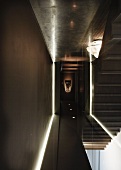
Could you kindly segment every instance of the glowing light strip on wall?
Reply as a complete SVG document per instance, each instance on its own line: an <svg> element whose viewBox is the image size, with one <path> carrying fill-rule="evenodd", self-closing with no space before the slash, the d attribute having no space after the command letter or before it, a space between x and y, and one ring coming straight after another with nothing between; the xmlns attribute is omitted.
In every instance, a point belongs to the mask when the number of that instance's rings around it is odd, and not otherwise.
<svg viewBox="0 0 121 170"><path fill-rule="evenodd" d="M91 47L90 42L91 44L91 36L89 36L89 44L90 50L89 54L90 64L90 116L92 113L92 101L93 97L92 90L92 60Z"/></svg>
<svg viewBox="0 0 121 170"><path fill-rule="evenodd" d="M55 111L55 58L56 50L55 35L55 14L51 14L53 15L52 22L52 53L53 57L52 55L53 60L52 67L52 115L49 122L45 137L43 143L41 148L40 146L40 149L38 159L36 165L37 166L33 169L36 170L41 170L42 164L44 157L44 156L46 149L50 133L54 117Z"/></svg>
<svg viewBox="0 0 121 170"><path fill-rule="evenodd" d="M42 147L41 146L40 151L38 159L36 166L34 170L40 170L42 165L43 160L46 148L49 136L52 124L54 116L55 115L52 115L50 120L49 124L45 137Z"/></svg>
<svg viewBox="0 0 121 170"><path fill-rule="evenodd" d="M51 58L53 58L53 62L55 62L55 50L56 46L55 41L55 27L53 27L52 38L52 45L53 43L52 49L52 53L53 57ZM55 21L55 16L53 16L54 18Z"/></svg>
<svg viewBox="0 0 121 170"><path fill-rule="evenodd" d="M52 45L52 54L53 62L55 62L56 52L56 8L55 1L54 0L50 0L52 1L51 4L52 4L51 7L52 11L51 12L52 16L51 19L52 17L51 26L52 30L50 31L52 31L51 35L52 35L51 39L52 37L51 41Z"/></svg>
<svg viewBox="0 0 121 170"><path fill-rule="evenodd" d="M44 157L44 153L45 155L46 148L48 141L52 125L54 117L55 111L55 60L56 50L55 33L56 33L55 28L56 19L55 14L55 0L51 0L52 13L52 17L50 17L52 20L51 19L52 27L51 33L52 37L51 41L52 47L52 57L53 61L52 66L52 116L51 116L48 124L47 129L45 133L45 136L43 141L42 144L40 144L39 152L34 166L32 169L33 170L41 170L42 164ZM35 11L32 4L31 5L32 6L34 13ZM35 15L36 17L36 12Z"/></svg>
<svg viewBox="0 0 121 170"><path fill-rule="evenodd" d="M110 131L95 117L92 113L93 98L93 87L94 89L93 84L93 80L92 77L93 77L92 73L93 75L92 70L92 59L91 48L90 51L89 55L90 59L90 108L89 112L90 110L90 115L102 128L111 138L112 139L113 139L116 144L120 147L121 147L121 143L120 145L119 141L117 141ZM90 47L91 40L91 36L89 36L89 45Z"/></svg>
<svg viewBox="0 0 121 170"><path fill-rule="evenodd" d="M52 70L52 115L56 114L55 113L55 63L53 61Z"/></svg>
<svg viewBox="0 0 121 170"><path fill-rule="evenodd" d="M52 68L52 115L49 122L45 137L41 148L40 149L39 155L38 158L36 165L37 166L33 169L36 170L40 170L42 165L43 160L46 148L49 137L49 136L51 129L54 117L55 109L55 64L53 61Z"/></svg>
<svg viewBox="0 0 121 170"><path fill-rule="evenodd" d="M40 146L40 149L38 159L36 164L36 168L35 166L34 170L40 170L42 165L43 160L46 148L49 137L49 136L51 129L54 117L55 109L55 64L53 61L52 70L52 115L49 122L45 137L43 143L41 148Z"/></svg>

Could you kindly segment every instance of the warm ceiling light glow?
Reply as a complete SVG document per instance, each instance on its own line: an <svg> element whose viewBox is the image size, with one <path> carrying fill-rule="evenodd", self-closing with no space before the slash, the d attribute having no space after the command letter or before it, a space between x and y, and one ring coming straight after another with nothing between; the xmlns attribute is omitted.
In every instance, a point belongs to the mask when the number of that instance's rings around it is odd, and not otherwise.
<svg viewBox="0 0 121 170"><path fill-rule="evenodd" d="M74 20L70 21L70 28L73 29L75 25L74 21L72 21Z"/></svg>
<svg viewBox="0 0 121 170"><path fill-rule="evenodd" d="M51 6L55 6L56 4L55 5L55 0L50 0Z"/></svg>
<svg viewBox="0 0 121 170"><path fill-rule="evenodd" d="M90 54L91 52L91 55L96 56L94 57L98 58L99 54L102 44L102 40L95 40L91 42L90 42L87 48L87 50Z"/></svg>
<svg viewBox="0 0 121 170"><path fill-rule="evenodd" d="M56 52L56 45L55 38L56 40L55 35L56 37L55 32L55 15L53 14L52 27L52 54L53 62L55 62Z"/></svg>
<svg viewBox="0 0 121 170"><path fill-rule="evenodd" d="M76 6L75 2L72 6L74 9L77 8L77 4Z"/></svg>
<svg viewBox="0 0 121 170"><path fill-rule="evenodd" d="M56 16L56 1L54 0L50 0L51 6L51 31L50 29L51 33L51 53L53 62L55 62L56 52L56 23L57 25L56 21L57 23Z"/></svg>

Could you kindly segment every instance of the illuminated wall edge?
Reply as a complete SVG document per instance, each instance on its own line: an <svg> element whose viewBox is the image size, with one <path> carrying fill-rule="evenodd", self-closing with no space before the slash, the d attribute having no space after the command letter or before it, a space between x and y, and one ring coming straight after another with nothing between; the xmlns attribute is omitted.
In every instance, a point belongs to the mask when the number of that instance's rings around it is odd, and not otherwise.
<svg viewBox="0 0 121 170"><path fill-rule="evenodd" d="M55 109L55 64L53 61L52 66L52 115L49 121L49 122L46 133L45 134L45 135L42 146L40 146L39 152L36 162L35 166L33 170L41 170L42 164L44 157L44 156L46 149L50 133L54 117Z"/></svg>
<svg viewBox="0 0 121 170"><path fill-rule="evenodd" d="M41 170L43 160L46 149L46 148L48 141L52 125L55 113L55 57L56 51L55 36L55 23L56 23L55 21L56 17L55 19L55 15L53 12L52 24L53 26L51 32L52 30L52 40L51 40L53 45L52 48L52 56L51 54L52 62L52 114L49 121L45 134L45 136L43 140L42 145L40 145L40 146L37 158L35 161L34 168L31 169L34 170ZM30 4L34 13L37 19L37 17L36 13L31 2L31 0L29 0L30 2ZM55 0L51 0L51 3L54 8L55 5ZM38 23L40 26L39 22ZM44 39L44 36L43 37ZM47 47L48 49L48 46ZM49 49L48 50L49 52Z"/></svg>

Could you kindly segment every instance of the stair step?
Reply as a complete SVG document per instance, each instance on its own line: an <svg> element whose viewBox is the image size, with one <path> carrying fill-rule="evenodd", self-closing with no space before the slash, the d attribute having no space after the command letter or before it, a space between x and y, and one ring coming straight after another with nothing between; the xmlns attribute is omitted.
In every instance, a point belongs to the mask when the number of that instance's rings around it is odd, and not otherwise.
<svg viewBox="0 0 121 170"><path fill-rule="evenodd" d="M104 74L100 73L98 76L98 83L102 83L106 84L110 83L108 84L121 84L121 74L110 74L112 73L108 74Z"/></svg>
<svg viewBox="0 0 121 170"><path fill-rule="evenodd" d="M109 70L105 71L102 71L98 74L101 75L108 75L106 76L111 75L121 75L121 70L119 71L115 70L117 71L113 70L107 71Z"/></svg>
<svg viewBox="0 0 121 170"><path fill-rule="evenodd" d="M120 63L121 57L121 55L110 55L112 54L108 55L108 53L105 58L104 57L103 61L106 60L118 60Z"/></svg>
<svg viewBox="0 0 121 170"><path fill-rule="evenodd" d="M91 133L93 134L87 133L83 133L83 135L81 136L87 137L91 138L89 137L98 138L105 138L110 137L106 134L100 134L96 133L98 134Z"/></svg>
<svg viewBox="0 0 121 170"><path fill-rule="evenodd" d="M106 116L99 115L95 117L99 118L98 119L102 121L105 121L112 122L110 121L115 122L121 122L121 115L119 116L108 116L110 115Z"/></svg>
<svg viewBox="0 0 121 170"><path fill-rule="evenodd" d="M120 130L120 128L116 127L108 127L107 129L114 135L116 135ZM89 128L87 127L85 127L84 131L89 131ZM100 128L96 128L96 131L100 131ZM94 130L95 131L93 127L92 132Z"/></svg>
<svg viewBox="0 0 121 170"><path fill-rule="evenodd" d="M111 46L109 46L109 49L107 44L106 48L108 48L107 55L118 55L119 54L120 56L121 52L121 47L120 40L119 42Z"/></svg>
<svg viewBox="0 0 121 170"><path fill-rule="evenodd" d="M103 149L107 146L106 145L104 146L100 145L102 146L94 145L87 145L85 144L84 146L85 150L105 150ZM108 144L108 143L107 142L107 144Z"/></svg>
<svg viewBox="0 0 121 170"><path fill-rule="evenodd" d="M91 150L89 149L94 150L102 150L107 146L109 142L101 142L103 143L97 142L83 142L83 144L86 150Z"/></svg>
<svg viewBox="0 0 121 170"><path fill-rule="evenodd" d="M116 94L120 94L121 92L121 84L98 84L96 85L95 86L95 94L114 94L112 93Z"/></svg>
<svg viewBox="0 0 121 170"><path fill-rule="evenodd" d="M97 138L83 138L83 142L100 142L98 141L103 142L110 142L111 140L111 138L104 138L106 139L102 138L103 139Z"/></svg>
<svg viewBox="0 0 121 170"><path fill-rule="evenodd" d="M113 23L112 26L112 36L115 38L121 38L121 23Z"/></svg>
<svg viewBox="0 0 121 170"><path fill-rule="evenodd" d="M121 103L94 103L93 106L95 112L98 110L113 110L111 111L116 110L120 110L121 112Z"/></svg>
<svg viewBox="0 0 121 170"><path fill-rule="evenodd" d="M105 103L111 103L109 102L117 103L121 103L121 94L96 94L94 97L94 102L98 102L96 103L100 102L99 103L103 101Z"/></svg>
<svg viewBox="0 0 121 170"><path fill-rule="evenodd" d="M107 71L121 71L121 60L118 60L113 59L109 60L103 60L101 68L103 71L109 70Z"/></svg>
<svg viewBox="0 0 121 170"><path fill-rule="evenodd" d="M84 129L84 135L88 134L87 135L89 134L90 135L92 134L92 135L97 135L97 134L99 135L103 135L104 133L106 133L107 135L106 136L108 135L106 132L103 132L99 130L93 130L92 131L88 129L88 130L87 129ZM116 132L116 130L113 131L111 131L112 134L113 135L115 136L117 134L117 132L119 132L119 130ZM95 134L95 131L97 132L97 134ZM103 133L101 134L101 132ZM99 134L98 134L99 133Z"/></svg>

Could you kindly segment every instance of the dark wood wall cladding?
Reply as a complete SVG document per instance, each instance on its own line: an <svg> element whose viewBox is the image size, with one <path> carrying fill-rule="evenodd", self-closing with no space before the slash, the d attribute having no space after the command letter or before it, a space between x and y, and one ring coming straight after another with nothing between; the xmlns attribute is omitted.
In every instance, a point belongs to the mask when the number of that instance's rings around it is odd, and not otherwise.
<svg viewBox="0 0 121 170"><path fill-rule="evenodd" d="M29 1L21 1L17 0L15 1L1 1L1 5L0 9L1 13L0 20L0 83L0 169L9 170L28 170L32 169L37 157L38 152L41 145L45 130L49 119L51 114L51 90L52 77L51 74L51 60L44 41L39 27L31 7Z"/></svg>

